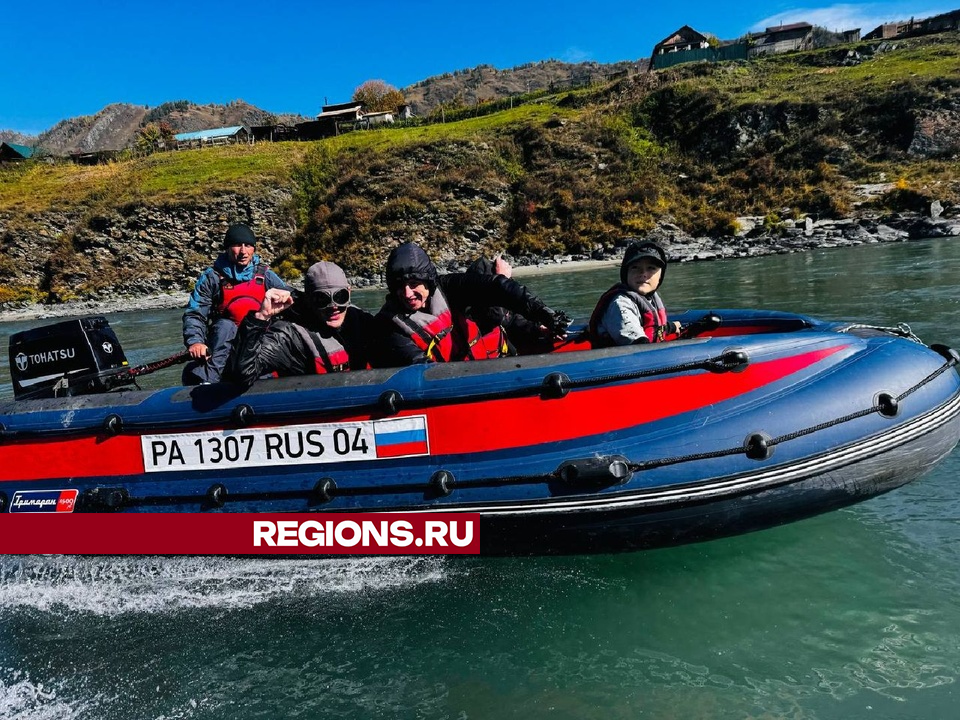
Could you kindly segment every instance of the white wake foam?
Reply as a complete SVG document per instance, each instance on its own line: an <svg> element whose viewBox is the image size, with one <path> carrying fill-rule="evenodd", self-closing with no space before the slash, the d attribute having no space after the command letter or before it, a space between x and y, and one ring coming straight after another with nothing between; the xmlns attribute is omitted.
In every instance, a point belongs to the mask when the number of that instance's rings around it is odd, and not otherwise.
<svg viewBox="0 0 960 720"><path fill-rule="evenodd" d="M32 681L28 674L9 668L2 668L0 672L0 717L22 720L70 720L84 716L91 705L91 701L78 699L71 693L64 693L58 688ZM69 701L60 696L72 697Z"/></svg>
<svg viewBox="0 0 960 720"><path fill-rule="evenodd" d="M415 586L444 578L447 565L442 557L369 557L334 559L294 558L144 557L7 556L0 558L0 610L32 609L50 612L77 612L108 616L129 613L159 613L191 608L216 607L220 609L244 608L286 597L305 598L337 594L352 594Z"/></svg>

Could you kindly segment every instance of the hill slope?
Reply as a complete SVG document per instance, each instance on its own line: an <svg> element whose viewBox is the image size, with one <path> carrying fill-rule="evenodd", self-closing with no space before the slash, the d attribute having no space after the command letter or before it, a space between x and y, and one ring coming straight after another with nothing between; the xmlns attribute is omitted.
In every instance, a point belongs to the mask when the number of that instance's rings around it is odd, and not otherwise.
<svg viewBox="0 0 960 720"><path fill-rule="evenodd" d="M223 105L212 104L202 105L183 100L160 104L153 108L122 103L109 105L94 115L65 119L35 138L10 131L0 131L0 140L29 146L38 145L54 156L62 156L77 152L117 151L133 146L139 129L150 122L167 122L175 132L188 132L211 128L238 125L293 124L311 119L299 115L276 114L239 100ZM567 87L605 81L613 73L632 71L647 64L627 62L604 65L597 63L567 63L551 60L503 70L484 65L427 79L402 90L416 115L427 115L441 105L473 106L483 102L555 87Z"/></svg>
<svg viewBox="0 0 960 720"><path fill-rule="evenodd" d="M730 256L937 233L960 234L960 220L937 226L932 220L960 216L960 35L953 33L898 43L867 43L738 63L684 65L539 97L533 102L461 120L349 133L318 142L267 143L157 154L92 168L31 163L0 169L0 300L42 299L55 301L101 294L130 295L166 290L183 292L217 252L225 225L236 220L252 223L262 241L260 249L287 278L295 278L315 259L334 259L355 276L377 279L387 253L400 240L420 241L443 267L456 267L481 252L507 251L519 263L558 256L601 257L613 254L625 235L651 234L664 240L676 257Z"/></svg>
<svg viewBox="0 0 960 720"><path fill-rule="evenodd" d="M579 63L566 63L554 60L548 60L515 67L507 70L498 70L489 64L432 77L401 90L416 115L428 115L440 106L460 105L469 107L495 100L536 91L587 85L607 81L610 76L647 69L647 60L602 64L593 62Z"/></svg>

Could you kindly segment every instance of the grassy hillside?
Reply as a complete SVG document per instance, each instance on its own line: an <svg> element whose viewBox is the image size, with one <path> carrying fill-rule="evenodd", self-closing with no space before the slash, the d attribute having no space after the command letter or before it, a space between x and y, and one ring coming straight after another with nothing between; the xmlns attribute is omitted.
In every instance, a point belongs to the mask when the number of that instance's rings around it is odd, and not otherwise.
<svg viewBox="0 0 960 720"><path fill-rule="evenodd" d="M950 34L901 42L895 49L865 43L748 62L688 65L540 98L531 103L461 121L357 132L312 143L279 143L167 153L95 167L29 165L4 167L0 173L1 264L11 244L51 213L68 214L82 224L132 205L189 207L229 193L259 197L279 188L290 198L284 212L295 230L284 238L277 264L291 277L319 258L337 259L353 274L376 275L388 249L400 239L422 241L438 259L454 259L481 249L505 250L515 256L588 253L627 234L641 234L667 222L692 235L728 236L736 233L738 215L844 217L857 213L920 209L936 198L949 208L960 202L960 37ZM891 191L865 204L856 186L891 182Z"/></svg>

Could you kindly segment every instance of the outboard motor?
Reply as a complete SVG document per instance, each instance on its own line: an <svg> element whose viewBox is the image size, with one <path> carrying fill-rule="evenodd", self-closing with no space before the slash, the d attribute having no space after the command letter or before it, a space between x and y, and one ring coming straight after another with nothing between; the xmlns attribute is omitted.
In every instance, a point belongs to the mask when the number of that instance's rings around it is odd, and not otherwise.
<svg viewBox="0 0 960 720"><path fill-rule="evenodd" d="M113 389L119 385L135 383L135 378L122 372L128 364L118 338L103 316L71 320L17 333L11 336L9 348L9 366L16 400L60 397L105 392Z"/></svg>

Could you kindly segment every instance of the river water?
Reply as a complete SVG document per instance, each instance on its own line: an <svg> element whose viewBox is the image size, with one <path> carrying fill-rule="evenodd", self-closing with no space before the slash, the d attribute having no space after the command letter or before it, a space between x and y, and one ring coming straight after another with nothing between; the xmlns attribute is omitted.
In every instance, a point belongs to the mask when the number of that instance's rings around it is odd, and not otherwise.
<svg viewBox="0 0 960 720"><path fill-rule="evenodd" d="M441 558L295 559L0 557L0 718L48 719L297 718L663 718L922 719L955 717L960 695L960 450L916 483L850 508L767 531L683 547L619 555L549 558ZM669 308L764 307L884 325L906 322L924 341L960 346L960 243L959 239L817 251L803 254L669 266L663 294ZM134 364L165 357L179 348L179 310L108 316ZM617 276L612 268L525 277L525 281L551 304L585 320L596 298ZM379 294L365 290L355 298L363 307L376 308ZM145 379L159 385L178 376L175 368ZM0 327L3 336L23 327L10 322Z"/></svg>

